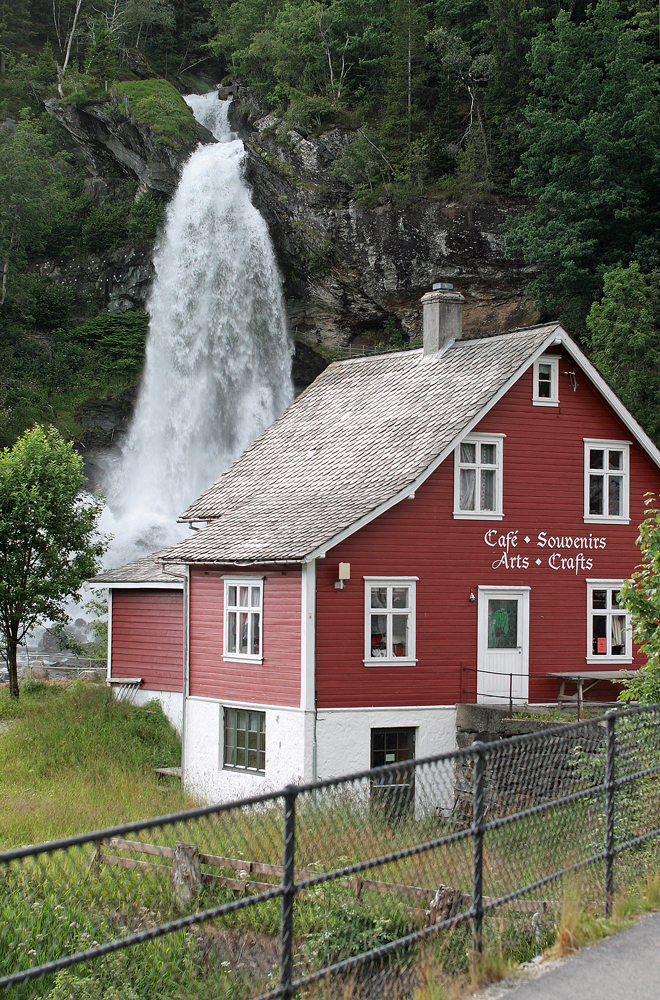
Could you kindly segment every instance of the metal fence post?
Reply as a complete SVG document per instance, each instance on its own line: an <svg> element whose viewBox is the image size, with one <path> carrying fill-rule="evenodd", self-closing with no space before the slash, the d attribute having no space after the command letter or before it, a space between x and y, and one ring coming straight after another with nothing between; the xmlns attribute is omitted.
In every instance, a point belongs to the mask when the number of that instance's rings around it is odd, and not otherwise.
<svg viewBox="0 0 660 1000"><path fill-rule="evenodd" d="M288 785L284 791L283 859L282 886L283 891L281 913L281 947L279 993L282 998L289 998L294 994L291 987L293 966L293 910L295 894L294 873L295 851L295 805L298 792L295 786Z"/></svg>
<svg viewBox="0 0 660 1000"><path fill-rule="evenodd" d="M473 950L474 959L482 950L483 894L483 840L485 752L485 744L476 741L473 745L475 752L474 764L473 805L473 890L472 894Z"/></svg>
<svg viewBox="0 0 660 1000"><path fill-rule="evenodd" d="M610 712L606 714L607 732L605 788L606 796L605 864L605 916L610 915L614 888L614 844L615 830L614 817L615 795L615 755L616 751L615 738L616 712Z"/></svg>

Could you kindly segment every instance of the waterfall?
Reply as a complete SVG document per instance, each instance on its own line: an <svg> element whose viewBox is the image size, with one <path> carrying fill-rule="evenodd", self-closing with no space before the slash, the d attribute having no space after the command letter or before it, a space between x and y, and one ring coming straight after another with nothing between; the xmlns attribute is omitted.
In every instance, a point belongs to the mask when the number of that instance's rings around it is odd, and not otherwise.
<svg viewBox="0 0 660 1000"><path fill-rule="evenodd" d="M244 146L230 132L227 117L229 103L212 94L186 97L195 117L219 139L217 144L199 147L184 168L179 187L167 210L165 229L154 256L156 274L148 306L150 318L144 374L131 429L107 476L108 513L101 526L116 536L105 562L113 567L180 539L188 530L175 519L292 401L291 363L292 345L287 334L280 278L265 221L253 205L243 174Z"/></svg>

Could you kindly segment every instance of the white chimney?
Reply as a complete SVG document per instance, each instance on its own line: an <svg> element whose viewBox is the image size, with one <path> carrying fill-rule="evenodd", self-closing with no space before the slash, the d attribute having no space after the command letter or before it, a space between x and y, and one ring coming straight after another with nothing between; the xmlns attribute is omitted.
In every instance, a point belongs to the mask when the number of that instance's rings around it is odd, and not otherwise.
<svg viewBox="0 0 660 1000"><path fill-rule="evenodd" d="M451 341L460 339L462 335L462 308L465 300L462 293L453 291L452 284L438 284L433 286L433 291L426 293L421 300L423 307L423 352L424 356L435 354L442 349Z"/></svg>

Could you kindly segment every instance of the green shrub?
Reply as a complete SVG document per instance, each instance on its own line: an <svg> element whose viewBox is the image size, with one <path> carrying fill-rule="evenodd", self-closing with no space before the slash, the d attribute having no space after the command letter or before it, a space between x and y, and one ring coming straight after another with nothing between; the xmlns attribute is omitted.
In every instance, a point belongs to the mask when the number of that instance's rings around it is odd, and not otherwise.
<svg viewBox="0 0 660 1000"><path fill-rule="evenodd" d="M164 199L149 191L132 204L128 217L127 232L130 241L140 244L150 244L154 243L163 224L165 212L165 204Z"/></svg>
<svg viewBox="0 0 660 1000"><path fill-rule="evenodd" d="M71 332L71 336L78 342L94 349L100 362L109 362L115 371L139 373L143 363L149 319L147 314L135 311L122 314L103 313L91 320L83 322Z"/></svg>
<svg viewBox="0 0 660 1000"><path fill-rule="evenodd" d="M84 246L92 252L100 253L113 249L125 241L127 237L127 207L119 203L119 205L103 205L92 209L82 228L82 241Z"/></svg>
<svg viewBox="0 0 660 1000"><path fill-rule="evenodd" d="M74 298L73 290L69 287L60 283L46 280L39 283L35 290L35 299L34 318L36 326L43 330L51 330L64 324L69 315Z"/></svg>

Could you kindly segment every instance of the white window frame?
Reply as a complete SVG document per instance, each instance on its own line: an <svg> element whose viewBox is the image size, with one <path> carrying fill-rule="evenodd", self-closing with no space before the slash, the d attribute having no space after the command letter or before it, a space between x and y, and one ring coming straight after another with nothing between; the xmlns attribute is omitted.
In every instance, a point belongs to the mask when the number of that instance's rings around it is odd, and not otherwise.
<svg viewBox="0 0 660 1000"><path fill-rule="evenodd" d="M629 512L629 457L630 441L605 440L584 438L584 523L600 524L604 523L617 524L626 524L630 523ZM608 462L604 462L605 468L601 471L604 478L609 479L610 474L621 475L623 479L621 503L622 512L619 516L606 513L599 515L590 513L590 476L594 471L598 475L598 470L590 470L590 454L591 450L603 450L608 454L610 450L622 451L623 455L623 470L612 470L612 474L607 468ZM609 490L604 488L604 497L608 498Z"/></svg>
<svg viewBox="0 0 660 1000"><path fill-rule="evenodd" d="M502 520L503 516L503 442L506 435L502 434L467 434L457 446L454 452L454 508L453 515L454 519ZM488 469L496 468L496 487L495 491L496 511L464 510L460 509L460 476L461 468L469 467L477 470L477 481L475 485L475 496L480 498L480 471L483 467L480 461L480 448L482 444L496 444L497 463L493 466L487 466ZM460 448L463 443L475 443L475 456L477 460L475 465L461 462L460 455Z"/></svg>
<svg viewBox="0 0 660 1000"><path fill-rule="evenodd" d="M629 613L626 609L621 608L613 609L611 605L611 591L620 590L623 581L608 579L603 580L587 579L587 649L586 662L591 665L603 664L612 665L628 665L633 662L632 645L632 632ZM624 630L625 648L625 653L618 655L611 654L611 635L610 618L616 615L626 615L626 625ZM606 635L609 653L604 654L594 654L592 643L593 633L592 620L594 616L607 616ZM608 593L606 609L593 609L593 591L604 590Z"/></svg>
<svg viewBox="0 0 660 1000"><path fill-rule="evenodd" d="M223 576L224 584L223 642L223 652L222 657L224 661L263 663L263 576ZM229 616L230 610L239 613L238 608L250 614L258 611L260 617L259 640L259 653L255 654L229 650ZM260 592L260 604L258 609L251 606L242 607L238 601L240 595L238 590L241 586L250 588L258 587ZM237 587L237 604L229 607L229 587Z"/></svg>
<svg viewBox="0 0 660 1000"><path fill-rule="evenodd" d="M555 407L559 406L559 356L543 355L534 362L533 369L533 391L532 402L534 406L549 407ZM551 366L551 393L550 397L541 397L539 393L539 366L542 364Z"/></svg>
<svg viewBox="0 0 660 1000"><path fill-rule="evenodd" d="M389 665L408 666L416 664L416 584L418 577L365 577L365 627L364 664L377 667ZM407 587L409 592L409 607L407 611L409 620L408 641L408 656L375 657L371 656L371 615L374 610L371 606L371 591L373 587L384 588L396 588ZM386 645L391 646L391 619L394 614L407 613L399 609L391 609L382 609L382 614L388 617ZM388 607L390 603L390 596L388 590Z"/></svg>
<svg viewBox="0 0 660 1000"><path fill-rule="evenodd" d="M220 706L220 765L223 770L238 772L264 775L266 766L266 711L258 710L250 706L241 707L233 706ZM237 713L242 711L251 714L259 715L263 720L263 751L257 746L256 753L263 752L264 767L252 767L247 763L243 765L227 762L226 753L227 746L226 739L228 712ZM246 744L246 759L248 759L249 748ZM233 749L237 750L237 741L235 740ZM248 718L248 727L245 734L250 732ZM238 732L237 725L234 733ZM238 716L234 716L236 723ZM262 734L260 729L257 734Z"/></svg>

